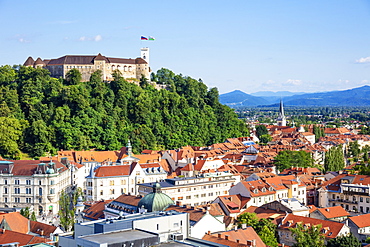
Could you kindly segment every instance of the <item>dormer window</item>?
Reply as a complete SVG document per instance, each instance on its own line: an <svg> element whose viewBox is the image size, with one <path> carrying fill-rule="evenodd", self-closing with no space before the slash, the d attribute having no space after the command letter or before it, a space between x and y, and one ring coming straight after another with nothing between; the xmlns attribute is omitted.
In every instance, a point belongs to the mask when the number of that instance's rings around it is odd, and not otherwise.
<svg viewBox="0 0 370 247"><path fill-rule="evenodd" d="M254 193L257 194L258 193L258 189L254 189Z"/></svg>
<svg viewBox="0 0 370 247"><path fill-rule="evenodd" d="M266 192L266 189L264 188L262 188L262 192Z"/></svg>

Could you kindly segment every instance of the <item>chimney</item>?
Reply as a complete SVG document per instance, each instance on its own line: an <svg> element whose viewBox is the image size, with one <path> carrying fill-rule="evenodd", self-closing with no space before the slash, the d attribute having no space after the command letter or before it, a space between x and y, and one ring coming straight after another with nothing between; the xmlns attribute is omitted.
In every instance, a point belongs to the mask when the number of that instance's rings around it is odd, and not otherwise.
<svg viewBox="0 0 370 247"><path fill-rule="evenodd" d="M240 243L240 240L238 239L235 240L237 241L235 242Z"/></svg>
<svg viewBox="0 0 370 247"><path fill-rule="evenodd" d="M229 235L225 235L225 240L229 240Z"/></svg>
<svg viewBox="0 0 370 247"><path fill-rule="evenodd" d="M246 229L247 227L248 226L244 223L243 225L242 223L242 229Z"/></svg>
<svg viewBox="0 0 370 247"><path fill-rule="evenodd" d="M207 234L210 235L211 231L208 231Z"/></svg>
<svg viewBox="0 0 370 247"><path fill-rule="evenodd" d="M222 236L219 232L218 234L218 238L222 238Z"/></svg>

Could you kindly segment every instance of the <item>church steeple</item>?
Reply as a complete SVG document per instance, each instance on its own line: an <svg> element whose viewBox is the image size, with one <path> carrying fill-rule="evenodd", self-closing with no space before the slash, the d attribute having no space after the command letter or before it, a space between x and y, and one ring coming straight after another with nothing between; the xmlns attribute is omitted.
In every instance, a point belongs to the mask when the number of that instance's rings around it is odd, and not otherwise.
<svg viewBox="0 0 370 247"><path fill-rule="evenodd" d="M284 108L282 100L280 100L279 115L277 119L277 122L278 126L286 126L286 119L284 113Z"/></svg>
<svg viewBox="0 0 370 247"><path fill-rule="evenodd" d="M132 148L130 140L129 139L126 148L127 146L127 154L128 156L132 156Z"/></svg>

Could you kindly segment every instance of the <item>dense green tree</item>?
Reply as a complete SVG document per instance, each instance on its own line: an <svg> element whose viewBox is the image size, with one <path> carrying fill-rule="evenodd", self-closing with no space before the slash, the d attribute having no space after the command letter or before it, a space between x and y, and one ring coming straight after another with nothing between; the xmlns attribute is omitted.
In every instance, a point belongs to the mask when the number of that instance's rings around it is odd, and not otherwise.
<svg viewBox="0 0 370 247"><path fill-rule="evenodd" d="M345 161L343 153L343 148L340 144L339 146L330 148L325 154L324 167L325 171L338 171L343 169L345 165Z"/></svg>
<svg viewBox="0 0 370 247"><path fill-rule="evenodd" d="M249 134L245 121L239 120L232 109L218 102L218 92L216 88L208 89L204 82L186 76L176 75L171 71L163 68L152 74L152 78L161 84L165 84L167 89L157 90L149 84L146 78L141 78L140 86L127 82L119 71L115 71L113 75L114 80L109 83L103 82L101 70L94 71L88 82L82 82L82 75L77 69L73 69L68 72L65 79L50 78L50 73L45 69L20 66L12 68L4 65L0 70L0 117L7 118L2 123L5 134L0 137L0 154L5 157L18 157L20 152L27 152L33 157L43 156L47 153L54 153L60 149L89 149L94 148L98 150L118 149L127 143L128 138L132 139L135 152L139 152L143 149L163 149L176 148L186 145L197 145L202 146L225 141L225 138L245 136Z"/></svg>
<svg viewBox="0 0 370 247"><path fill-rule="evenodd" d="M360 247L361 245L360 241L351 233L349 235L345 235L331 239L327 242L327 247Z"/></svg>
<svg viewBox="0 0 370 247"><path fill-rule="evenodd" d="M300 151L293 151L287 150L285 151L280 151L278 155L275 157L275 161L274 162L276 165L279 171L282 171L291 167L310 167L314 166L314 161L310 153L302 150Z"/></svg>
<svg viewBox="0 0 370 247"><path fill-rule="evenodd" d="M265 135L261 135L260 138L259 137L261 143L267 143L271 141L272 139L272 137L270 135L266 134Z"/></svg>
<svg viewBox="0 0 370 247"><path fill-rule="evenodd" d="M27 208L23 208L20 210L20 214L28 219L29 219L31 214L30 213L29 207L25 207Z"/></svg>
<svg viewBox="0 0 370 247"><path fill-rule="evenodd" d="M257 215L255 213L251 213L247 212L242 214L237 217L238 225L240 228L244 224L247 226L251 226L256 232L260 237L263 242L268 246L274 247L278 246L278 242L276 236L276 225L273 223L268 219L258 219Z"/></svg>
<svg viewBox="0 0 370 247"><path fill-rule="evenodd" d="M324 247L325 237L321 231L322 226L320 225L314 226L316 225L310 226L312 227L306 228L302 225L304 224L297 224L297 228L290 228L290 230L294 235L295 241L296 243L292 246L295 247Z"/></svg>
<svg viewBox="0 0 370 247"><path fill-rule="evenodd" d="M30 219L32 221L37 221L37 220L34 210L31 214Z"/></svg>
<svg viewBox="0 0 370 247"><path fill-rule="evenodd" d="M256 134L259 139L262 135L267 135L268 133L268 131L265 125L257 125L256 128Z"/></svg>
<svg viewBox="0 0 370 247"><path fill-rule="evenodd" d="M73 230L73 228L75 221L75 210L73 202L71 195L68 194L64 191L62 191L59 197L59 213L58 213L61 226L63 227L65 231L69 231Z"/></svg>

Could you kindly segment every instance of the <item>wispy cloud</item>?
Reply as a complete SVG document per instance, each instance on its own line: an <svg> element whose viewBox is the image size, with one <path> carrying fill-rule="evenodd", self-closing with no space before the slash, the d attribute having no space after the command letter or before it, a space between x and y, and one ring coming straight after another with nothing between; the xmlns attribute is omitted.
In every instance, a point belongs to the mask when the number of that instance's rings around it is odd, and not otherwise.
<svg viewBox="0 0 370 247"><path fill-rule="evenodd" d="M21 43L30 43L30 40L28 40L24 38L20 38L17 40Z"/></svg>
<svg viewBox="0 0 370 247"><path fill-rule="evenodd" d="M285 86L297 86L302 84L302 81L300 80L288 79L287 81L282 84Z"/></svg>
<svg viewBox="0 0 370 247"><path fill-rule="evenodd" d="M93 37L82 36L77 40L82 41L93 41L98 42L102 40L104 38L100 35L100 34Z"/></svg>
<svg viewBox="0 0 370 247"><path fill-rule="evenodd" d="M356 59L356 63L370 63L370 56L368 57L361 58L357 60Z"/></svg>

